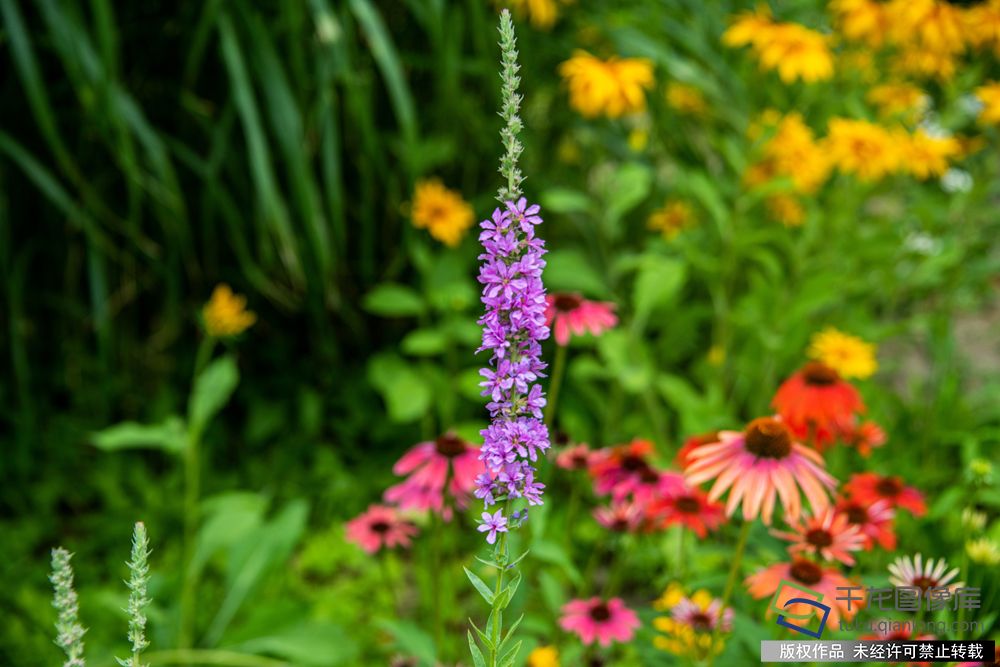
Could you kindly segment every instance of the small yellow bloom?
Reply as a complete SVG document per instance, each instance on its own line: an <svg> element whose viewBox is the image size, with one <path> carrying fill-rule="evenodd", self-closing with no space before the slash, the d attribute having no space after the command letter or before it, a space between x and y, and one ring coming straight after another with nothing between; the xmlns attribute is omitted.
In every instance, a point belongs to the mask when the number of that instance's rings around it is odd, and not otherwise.
<svg viewBox="0 0 1000 667"><path fill-rule="evenodd" d="M666 611L677 605L684 597L684 588L677 582L671 582L661 596L653 602L653 608L659 611Z"/></svg>
<svg viewBox="0 0 1000 667"><path fill-rule="evenodd" d="M963 14L961 8L940 0L891 0L886 5L885 10L888 16L891 42L901 45L909 45L925 51L956 54L964 51L966 46Z"/></svg>
<svg viewBox="0 0 1000 667"><path fill-rule="evenodd" d="M919 111L928 105L929 98L921 89L911 84L903 83L891 83L876 86L869 91L866 96L867 101L878 108L880 115L884 117L903 116L909 116Z"/></svg>
<svg viewBox="0 0 1000 667"><path fill-rule="evenodd" d="M770 140L765 144L761 161L751 166L744 176L744 182L751 187L764 183L778 176L790 177L797 191L806 194L813 194L828 177L830 166L828 158L815 140L812 131L797 112L793 112L780 119Z"/></svg>
<svg viewBox="0 0 1000 667"><path fill-rule="evenodd" d="M654 636L653 643L659 649L698 660L703 660L722 651L724 644L723 638L717 635L729 632L731 628L732 610L722 610L721 601L717 600L706 590L699 590L688 596L678 583L672 582L660 598L652 604L659 611L670 612L669 616L654 617L652 624L655 629L664 634ZM683 610L679 605L684 602Z"/></svg>
<svg viewBox="0 0 1000 667"><path fill-rule="evenodd" d="M986 124L1000 124L1000 82L991 82L976 88L975 93L976 98L981 102L983 106L979 116L979 121Z"/></svg>
<svg viewBox="0 0 1000 667"><path fill-rule="evenodd" d="M899 169L901 156L899 148L898 137L884 127L862 120L854 120L842 118L835 118L829 121L828 133L823 143L831 160L842 172L854 174L863 181L872 181L877 180Z"/></svg>
<svg viewBox="0 0 1000 667"><path fill-rule="evenodd" d="M750 45L763 70L776 70L782 81L787 84L799 80L810 83L831 78L834 70L834 59L825 35L796 23L773 21L765 7L753 12L741 14L723 35L722 40L724 44L735 47Z"/></svg>
<svg viewBox="0 0 1000 667"><path fill-rule="evenodd" d="M842 377L864 379L873 375L878 368L875 345L866 342L858 337L843 333L832 327L829 327L813 335L808 351L809 356L836 370Z"/></svg>
<svg viewBox="0 0 1000 667"><path fill-rule="evenodd" d="M983 538L976 540L966 542L966 551L970 559L975 563L984 565L993 566L1000 564L1000 546L994 541L988 538Z"/></svg>
<svg viewBox="0 0 1000 667"><path fill-rule="evenodd" d="M539 29L548 30L554 25L558 17L560 4L564 4L564 0L560 1L554 0L507 0L510 7L521 16L527 16L532 26Z"/></svg>
<svg viewBox="0 0 1000 667"><path fill-rule="evenodd" d="M202 309L202 315L205 328L209 336L216 338L225 338L239 335L255 323L257 318L254 312L246 310L246 297L235 294L227 284L219 284L214 289L210 299Z"/></svg>
<svg viewBox="0 0 1000 667"><path fill-rule="evenodd" d="M649 229L661 232L666 239L672 240L685 228L693 225L693 213L690 205L685 202L677 200L668 200L661 208L653 212L648 218L647 225Z"/></svg>
<svg viewBox="0 0 1000 667"><path fill-rule="evenodd" d="M860 41L872 47L878 48L884 43L890 27L890 20L883 1L877 0L831 0L829 7L835 17L837 26L843 35L849 40Z"/></svg>
<svg viewBox="0 0 1000 667"><path fill-rule="evenodd" d="M805 211L802 205L794 196L783 194L778 194L767 197L766 204L767 208L770 215L774 220L788 227L799 227L805 222Z"/></svg>
<svg viewBox="0 0 1000 667"><path fill-rule="evenodd" d="M951 79L957 70L957 57L955 53L944 51L936 51L908 45L902 47L900 52L896 54L892 61L892 69L900 74L935 78L943 81Z"/></svg>
<svg viewBox="0 0 1000 667"><path fill-rule="evenodd" d="M672 82L667 85L666 96L668 105L682 115L702 116L708 112L708 105L700 90L693 86L678 82Z"/></svg>
<svg viewBox="0 0 1000 667"><path fill-rule="evenodd" d="M937 137L930 135L921 128L906 139L902 146L903 159L902 166L910 173L919 179L924 180L931 177L941 177L949 167L949 160L954 160L962 154L962 145L955 137Z"/></svg>
<svg viewBox="0 0 1000 667"><path fill-rule="evenodd" d="M553 646L544 646L533 649L527 659L527 667L560 667L559 654L557 649Z"/></svg>
<svg viewBox="0 0 1000 667"><path fill-rule="evenodd" d="M967 507L962 511L961 520L962 525L967 531L974 532L979 532L983 530L986 524L988 518L986 514L971 507Z"/></svg>
<svg viewBox="0 0 1000 667"><path fill-rule="evenodd" d="M983 47L991 45L995 48L1000 47L1000 3L996 0L991 0L977 5L965 7L963 13L964 36L969 45L975 47Z"/></svg>
<svg viewBox="0 0 1000 667"><path fill-rule="evenodd" d="M422 180L416 184L411 210L412 223L416 228L427 229L432 237L451 247L456 247L474 221L474 212L471 206L455 191L448 189L437 179Z"/></svg>
<svg viewBox="0 0 1000 667"><path fill-rule="evenodd" d="M654 81L652 61L644 58L624 58L614 57L604 60L578 49L571 58L560 65L559 71L569 88L571 106L585 116L591 118L604 115L610 118L618 118L624 115L645 111L646 106L645 91L652 88Z"/></svg>

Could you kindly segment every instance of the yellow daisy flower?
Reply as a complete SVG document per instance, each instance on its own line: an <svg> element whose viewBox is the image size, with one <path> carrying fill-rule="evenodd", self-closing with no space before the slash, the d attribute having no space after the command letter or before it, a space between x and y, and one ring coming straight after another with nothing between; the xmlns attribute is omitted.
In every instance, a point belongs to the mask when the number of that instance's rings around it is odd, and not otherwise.
<svg viewBox="0 0 1000 667"><path fill-rule="evenodd" d="M648 218L647 225L649 229L661 232L666 240L673 240L683 229L693 225L693 212L690 205L685 202L677 200L667 200L661 208L653 212Z"/></svg>
<svg viewBox="0 0 1000 667"><path fill-rule="evenodd" d="M885 7L889 20L891 38L894 43L901 45L910 45L936 53L961 53L966 47L963 13L962 9L950 3L939 0L890 0Z"/></svg>
<svg viewBox="0 0 1000 667"><path fill-rule="evenodd" d="M205 329L208 335L214 338L226 338L236 336L242 333L256 322L256 314L246 309L246 297L235 294L227 284L219 284L214 289L209 301L205 305L202 310L202 316Z"/></svg>
<svg viewBox="0 0 1000 667"><path fill-rule="evenodd" d="M571 106L587 118L602 115L613 118L644 111L646 107L645 91L653 87L654 79L652 62L644 58L628 58L612 57L606 60L598 58L585 51L577 50L572 57L559 66L559 72L569 87Z"/></svg>
<svg viewBox="0 0 1000 667"><path fill-rule="evenodd" d="M672 82L667 85L666 96L668 105L680 114L695 116L704 116L708 110L708 105L700 90L693 86L678 82Z"/></svg>
<svg viewBox="0 0 1000 667"><path fill-rule="evenodd" d="M542 646L532 650L527 659L527 667L560 667L559 654L557 649L553 646Z"/></svg>
<svg viewBox="0 0 1000 667"><path fill-rule="evenodd" d="M903 116L910 115L926 107L930 98L918 87L907 83L889 83L873 87L867 94L866 98L869 103L878 108L880 115L884 117Z"/></svg>
<svg viewBox="0 0 1000 667"><path fill-rule="evenodd" d="M979 115L979 121L988 124L1000 124L1000 82L991 82L976 88L975 93L976 98L982 103L983 107Z"/></svg>
<svg viewBox="0 0 1000 667"><path fill-rule="evenodd" d="M661 633L654 636L653 643L659 649L697 660L703 660L722 651L724 644L723 635L731 631L733 614L731 609L722 607L721 601L716 599L706 590L699 590L688 597L678 583L671 583L663 595L652 604L656 609L670 614L654 618L653 627Z"/></svg>
<svg viewBox="0 0 1000 667"><path fill-rule="evenodd" d="M797 227L802 225L805 220L805 212L801 203L793 196L785 194L779 194L768 197L766 201L766 206L771 217L776 221L788 227Z"/></svg>
<svg viewBox="0 0 1000 667"><path fill-rule="evenodd" d="M937 137L930 135L920 127L905 140L901 148L903 155L901 165L910 173L920 180L925 180L931 177L941 177L949 167L949 160L955 159L962 154L962 144L955 137Z"/></svg>
<svg viewBox="0 0 1000 667"><path fill-rule="evenodd" d="M507 4L520 16L527 16L532 26L539 29L550 30L558 18L560 4L565 4L565 0L508 0Z"/></svg>
<svg viewBox="0 0 1000 667"><path fill-rule="evenodd" d="M788 22L774 22L764 7L754 12L741 14L723 35L722 40L725 45L737 47L747 45L751 47L763 70L776 70L781 80L787 84L799 80L810 83L831 78L834 70L834 61L826 36L799 24Z"/></svg>
<svg viewBox="0 0 1000 667"><path fill-rule="evenodd" d="M860 41L872 47L878 48L885 42L890 26L890 21L885 9L885 4L879 0L832 0L829 4L829 8L834 15L836 24L841 33L849 40Z"/></svg>
<svg viewBox="0 0 1000 667"><path fill-rule="evenodd" d="M843 333L832 327L829 327L813 335L807 352L810 358L817 360L837 371L842 377L864 379L873 375L878 368L875 345L866 342L858 337Z"/></svg>
<svg viewBox="0 0 1000 667"><path fill-rule="evenodd" d="M744 183L749 187L760 185L780 176L785 176L791 179L796 191L806 194L812 194L823 184L829 175L830 161L814 138L813 132L796 111L783 117L777 123L773 135L764 146L761 160L750 167L744 177Z"/></svg>
<svg viewBox="0 0 1000 667"><path fill-rule="evenodd" d="M827 137L822 141L829 157L835 166L843 172L853 174L863 181L872 181L877 180L898 169L900 162L900 153L896 136L884 127L866 121L841 118L834 118L829 121Z"/></svg>
<svg viewBox="0 0 1000 667"><path fill-rule="evenodd" d="M417 182L410 211L412 223L416 228L427 229L432 237L451 247L456 247L474 221L474 212L471 206L455 191L448 189L438 179L430 179Z"/></svg>

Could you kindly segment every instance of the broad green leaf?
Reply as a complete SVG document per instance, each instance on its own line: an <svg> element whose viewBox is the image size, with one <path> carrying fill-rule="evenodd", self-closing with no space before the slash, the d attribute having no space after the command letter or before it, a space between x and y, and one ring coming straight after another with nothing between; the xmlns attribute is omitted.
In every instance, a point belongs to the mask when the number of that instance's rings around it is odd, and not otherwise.
<svg viewBox="0 0 1000 667"><path fill-rule="evenodd" d="M430 356L443 353L449 345L449 338L446 332L439 328L416 329L407 334L400 343L400 348L404 353L416 356Z"/></svg>
<svg viewBox="0 0 1000 667"><path fill-rule="evenodd" d="M532 552L535 557L542 561L559 567L567 576L574 585L580 585L582 582L582 577L570 557L565 548L555 542L544 539L537 539L532 546Z"/></svg>
<svg viewBox="0 0 1000 667"><path fill-rule="evenodd" d="M273 655L303 667L333 667L337 665L357 665L359 658L359 646L354 634L343 627L332 623L316 621L305 623L300 623L265 636L257 637L238 645L239 649L246 652Z"/></svg>
<svg viewBox="0 0 1000 667"><path fill-rule="evenodd" d="M412 367L396 355L389 353L375 356L368 363L368 376L371 383L383 397L389 417L395 422L409 422L422 417L430 407L432 394L430 383Z"/></svg>
<svg viewBox="0 0 1000 667"><path fill-rule="evenodd" d="M552 188L541 192L540 201L543 207L543 216L549 213L563 214L585 212L589 209L592 200L585 193L567 188Z"/></svg>
<svg viewBox="0 0 1000 667"><path fill-rule="evenodd" d="M571 249L551 251L546 257L547 266L544 270L544 277L547 287L552 291L578 291L589 297L606 298L610 293L604 278L588 259L579 250Z"/></svg>
<svg viewBox="0 0 1000 667"><path fill-rule="evenodd" d="M397 317L417 315L424 311L424 303L418 293L410 287L393 283L382 283L365 295L362 301L364 309L374 314L389 317Z"/></svg>
<svg viewBox="0 0 1000 667"><path fill-rule="evenodd" d="M636 276L633 296L637 322L643 327L649 316L656 308L666 304L674 298L683 284L686 274L685 266L680 260L652 255L647 255L641 265Z"/></svg>
<svg viewBox="0 0 1000 667"><path fill-rule="evenodd" d="M489 605L493 605L495 597L494 593L486 583L474 573L467 568L463 566L463 569L467 577L480 594Z"/></svg>
<svg viewBox="0 0 1000 667"><path fill-rule="evenodd" d="M158 449L175 454L182 452L186 446L187 434L183 421L180 417L173 416L159 424L149 425L132 422L124 422L95 433L91 436L91 443L96 447L105 451L117 451L127 449Z"/></svg>
<svg viewBox="0 0 1000 667"><path fill-rule="evenodd" d="M202 433L209 422L229 401L239 382L239 372L234 358L229 354L212 362L196 378L189 404L188 417L191 431L196 437Z"/></svg>

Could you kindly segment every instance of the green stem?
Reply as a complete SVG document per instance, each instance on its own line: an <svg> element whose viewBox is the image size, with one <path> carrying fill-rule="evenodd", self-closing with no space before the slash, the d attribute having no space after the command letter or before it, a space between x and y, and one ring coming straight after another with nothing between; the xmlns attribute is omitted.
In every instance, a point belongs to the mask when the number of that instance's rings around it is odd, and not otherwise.
<svg viewBox="0 0 1000 667"><path fill-rule="evenodd" d="M565 373L567 354L567 346L557 344L556 351L549 388L544 421L547 427L553 424L562 381Z"/></svg>
<svg viewBox="0 0 1000 667"><path fill-rule="evenodd" d="M442 568L441 530L442 522L441 518L432 514L431 564L432 608L435 646L441 654L444 635L442 616L442 585L440 573Z"/></svg>
<svg viewBox="0 0 1000 667"><path fill-rule="evenodd" d="M724 613L729 604L735 585L738 575L749 533L751 521L744 521L740 532L726 584L721 602L720 611L720 615ZM714 647L715 647L719 630L718 622L713 633L711 646L713 650L708 659L707 667L713 667L715 656Z"/></svg>
<svg viewBox="0 0 1000 667"><path fill-rule="evenodd" d="M507 543L508 531L499 534L495 561L498 572L494 592L494 599L499 598L503 585L504 575L507 569ZM497 667L499 658L497 649L500 645L502 625L502 611L495 603L491 614L493 623L490 628L491 646L489 653L489 667ZM505 501L503 516L509 517L512 502L510 498Z"/></svg>

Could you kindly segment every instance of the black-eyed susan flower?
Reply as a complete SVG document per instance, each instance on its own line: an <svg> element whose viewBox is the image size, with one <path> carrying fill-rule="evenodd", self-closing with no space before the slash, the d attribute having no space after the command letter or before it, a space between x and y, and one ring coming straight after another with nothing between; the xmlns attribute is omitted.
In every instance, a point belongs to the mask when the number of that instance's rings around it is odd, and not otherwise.
<svg viewBox="0 0 1000 667"><path fill-rule="evenodd" d="M202 317L205 329L208 335L214 338L226 338L236 336L242 333L256 322L256 314L246 309L246 297L235 294L227 284L220 284L215 287L210 299L202 309Z"/></svg>
<svg viewBox="0 0 1000 667"><path fill-rule="evenodd" d="M692 208L688 203L678 200L667 200L662 207L654 211L647 220L647 226L650 230L660 232L666 240L675 239L679 233L693 224L694 220Z"/></svg>
<svg viewBox="0 0 1000 667"><path fill-rule="evenodd" d="M878 109L879 113L882 117L891 117L902 116L910 118L928 106L929 98L919 87L908 83L889 83L876 86L869 90L866 96L866 100Z"/></svg>
<svg viewBox="0 0 1000 667"><path fill-rule="evenodd" d="M812 130L805 122L799 113L793 112L777 119L773 116L762 117L759 123L773 126L773 135L763 146L761 159L749 168L744 177L744 182L751 187L765 183L776 177L789 177L797 192L811 195L826 181L830 170L830 161L815 138ZM789 225L801 224L803 211L796 200L775 202L773 216ZM763 133L763 128L754 128L754 134Z"/></svg>
<svg viewBox="0 0 1000 667"><path fill-rule="evenodd" d="M832 368L844 378L866 379L875 373L878 367L876 356L876 346L856 336L844 333L832 327L828 327L812 335L807 353L810 357Z"/></svg>
<svg viewBox="0 0 1000 667"><path fill-rule="evenodd" d="M834 59L826 36L797 23L773 21L766 9L762 7L754 12L740 14L723 35L723 43L733 47L750 46L762 69L776 71L780 79L787 84L799 80L810 83L831 78L834 71Z"/></svg>
<svg viewBox="0 0 1000 667"><path fill-rule="evenodd" d="M582 50L577 50L570 59L560 65L559 72L568 86L571 106L586 117L593 118L602 115L613 118L644 111L646 107L646 90L652 88L654 82L653 65L649 59L614 57L602 59Z"/></svg>
<svg viewBox="0 0 1000 667"><path fill-rule="evenodd" d="M961 53L966 48L966 33L964 26L963 10L954 4L940 0L890 0L885 8L889 18L890 38L894 43L902 45L910 44L928 52L937 53Z"/></svg>
<svg viewBox="0 0 1000 667"><path fill-rule="evenodd" d="M828 132L822 143L834 165L842 172L855 175L862 181L875 181L899 169L901 154L899 148L898 136L884 127L867 121L842 118L834 118L829 121Z"/></svg>
<svg viewBox="0 0 1000 667"><path fill-rule="evenodd" d="M879 0L832 0L829 4L829 8L834 16L836 24L840 32L849 40L860 41L872 47L879 47L884 44L890 25L890 20L886 10L885 3Z"/></svg>
<svg viewBox="0 0 1000 667"><path fill-rule="evenodd" d="M705 589L699 590L688 596L680 585L675 582L670 584L664 593L653 604L654 608L669 614L653 619L653 627L661 633L654 637L653 642L657 648L681 656L700 661L722 652L725 640L722 635L731 631L734 613L731 608L723 608L721 600L716 599Z"/></svg>
<svg viewBox="0 0 1000 667"><path fill-rule="evenodd" d="M902 165L906 171L922 181L932 177L942 177L949 167L949 161L958 158L962 153L962 145L956 138L948 136L940 136L932 135L922 128L918 128L915 132L907 137L900 147L902 154Z"/></svg>
<svg viewBox="0 0 1000 667"><path fill-rule="evenodd" d="M449 189L436 179L420 180L416 185L410 212L413 225L419 229L427 229L432 237L450 247L456 247L474 221L474 211L458 192Z"/></svg>
<svg viewBox="0 0 1000 667"><path fill-rule="evenodd" d="M975 89L975 97L982 105L978 118L979 121L985 124L1000 124L1000 82L990 82Z"/></svg>
<svg viewBox="0 0 1000 667"><path fill-rule="evenodd" d="M532 650L529 654L527 660L527 667L560 667L559 653L556 647L552 646L541 646Z"/></svg>

